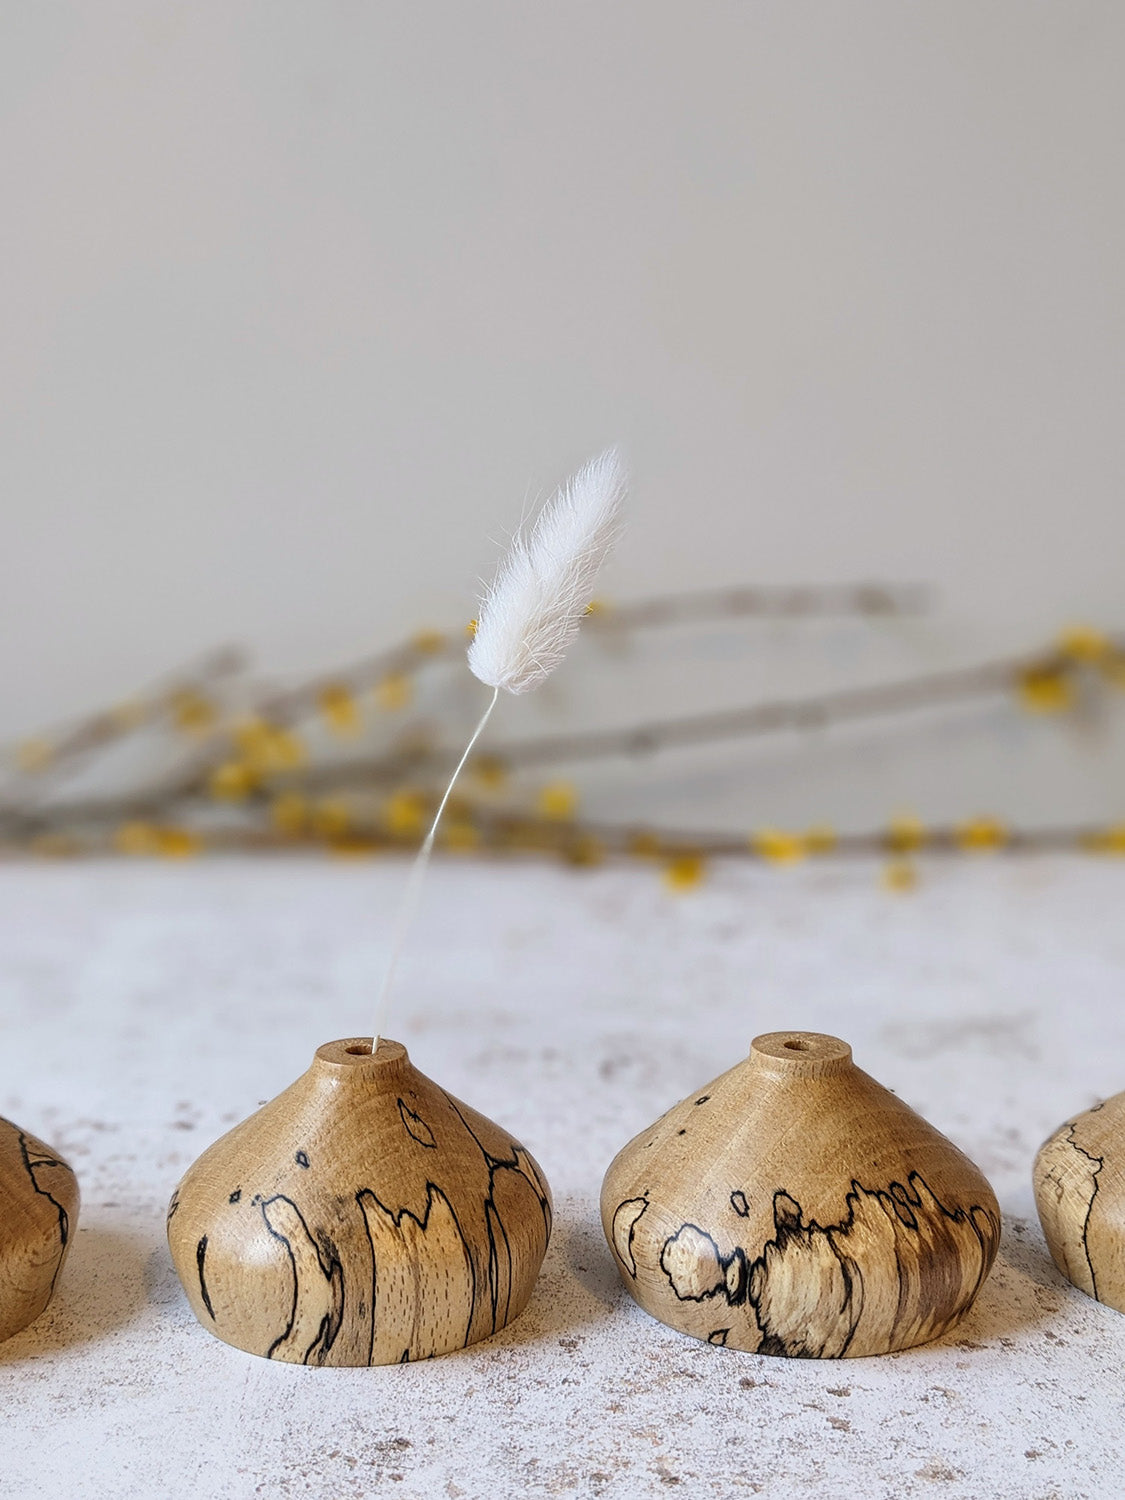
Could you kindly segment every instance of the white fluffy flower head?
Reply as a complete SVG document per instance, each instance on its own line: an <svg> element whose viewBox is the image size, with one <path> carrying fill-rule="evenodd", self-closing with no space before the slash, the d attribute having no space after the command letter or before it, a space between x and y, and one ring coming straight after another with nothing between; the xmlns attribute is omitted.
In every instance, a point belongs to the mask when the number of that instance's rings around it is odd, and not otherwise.
<svg viewBox="0 0 1125 1500"><path fill-rule="evenodd" d="M613 447L584 466L543 508L529 533L517 535L480 607L476 632L468 652L469 669L486 685L518 695L535 688L559 665L576 634L591 599L596 575L618 532L627 483L619 449Z"/></svg>

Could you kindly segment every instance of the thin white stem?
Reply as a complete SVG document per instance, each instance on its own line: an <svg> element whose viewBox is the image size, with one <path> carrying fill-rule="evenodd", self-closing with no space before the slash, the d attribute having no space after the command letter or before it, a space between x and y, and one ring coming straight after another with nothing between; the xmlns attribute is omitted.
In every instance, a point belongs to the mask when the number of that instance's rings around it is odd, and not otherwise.
<svg viewBox="0 0 1125 1500"><path fill-rule="evenodd" d="M390 955L376 1002L376 1013L372 1051L376 1051L386 1023L392 984L405 941L418 909L422 886L432 852L439 823L456 782L497 703L500 689L496 687L486 709L476 727L454 771L440 802L431 826L414 860L400 904L394 929Z"/></svg>

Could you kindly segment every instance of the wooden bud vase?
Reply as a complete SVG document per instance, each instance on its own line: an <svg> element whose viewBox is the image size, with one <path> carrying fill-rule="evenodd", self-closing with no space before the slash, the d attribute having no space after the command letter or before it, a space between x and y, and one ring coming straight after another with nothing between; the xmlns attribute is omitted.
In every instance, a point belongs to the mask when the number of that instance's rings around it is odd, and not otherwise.
<svg viewBox="0 0 1125 1500"><path fill-rule="evenodd" d="M321 1045L309 1070L290 1087L211 1146L186 1173L169 1204L168 1236L174 1265L199 1322L226 1343L269 1358L320 1366L355 1366L407 1362L459 1349L491 1335L520 1314L530 1297L548 1243L551 1221L550 1193L536 1162L507 1132L450 1096L412 1066L403 1045L382 1039L374 1056L370 1037Z"/></svg>
<svg viewBox="0 0 1125 1500"><path fill-rule="evenodd" d="M622 1149L606 1173L601 1200L603 1227L626 1286L641 1307L671 1327L712 1343L765 1354L829 1358L889 1353L926 1342L949 1331L971 1305L993 1262L1001 1231L998 1205L988 1182L969 1159L910 1108L853 1064L849 1045L833 1037L809 1032L780 1032L755 1038L748 1058L684 1100Z"/></svg>
<svg viewBox="0 0 1125 1500"><path fill-rule="evenodd" d="M1125 1093L1119 1093L1062 1125L1041 1147L1034 1163L1033 1182L1038 1213L1052 1258L1063 1275L1083 1292L1117 1310L1125 1312Z"/></svg>
<svg viewBox="0 0 1125 1500"><path fill-rule="evenodd" d="M71 1241L79 1207L79 1188L72 1168L44 1143L6 1119L0 1118L0 1340L8 1338L28 1325L43 1312L51 1298Z"/></svg>

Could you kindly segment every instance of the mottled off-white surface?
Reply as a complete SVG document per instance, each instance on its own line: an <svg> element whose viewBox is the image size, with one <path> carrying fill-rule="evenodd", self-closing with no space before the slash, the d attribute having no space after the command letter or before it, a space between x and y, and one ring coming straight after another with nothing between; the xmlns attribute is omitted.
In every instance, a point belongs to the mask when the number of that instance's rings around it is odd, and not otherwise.
<svg viewBox="0 0 1125 1500"><path fill-rule="evenodd" d="M80 1176L85 1208L55 1303L38 1323L0 1348L0 1495L127 1500L386 1495L408 1500L519 1496L743 1496L1117 1497L1125 1491L1125 1318L1066 1287L1049 1262L1032 1208L1029 1169L1036 1145L1064 1116L1125 1085L1125 863L984 861L937 866L912 897L885 894L868 865L766 871L726 866L700 891L673 899L646 868L588 872L450 863L435 870L392 1028L423 1070L519 1135L543 1165L556 1194L557 1230L529 1311L501 1336L454 1356L406 1367L329 1371L271 1364L221 1345L194 1322L172 1271L162 1232L165 1203L181 1171L214 1137L304 1070L318 1042L368 1029L368 999L403 866L391 862L10 866L0 870L0 1109L66 1152ZM1000 1259L973 1312L952 1339L884 1359L815 1363L762 1358L694 1343L647 1319L620 1288L596 1218L600 1175L617 1148L670 1104L732 1063L756 1033L786 1026L832 1031L851 1041L858 1062L944 1128L991 1176L1007 1220Z"/></svg>

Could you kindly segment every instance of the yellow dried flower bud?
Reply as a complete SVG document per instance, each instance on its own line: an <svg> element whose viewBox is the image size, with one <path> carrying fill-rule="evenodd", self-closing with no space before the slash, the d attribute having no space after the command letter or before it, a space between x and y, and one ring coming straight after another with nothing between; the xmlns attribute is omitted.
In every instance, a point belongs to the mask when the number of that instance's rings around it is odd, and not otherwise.
<svg viewBox="0 0 1125 1500"><path fill-rule="evenodd" d="M233 761L216 767L208 779L208 789L211 796L216 799L236 802L245 800L255 789L258 783L258 775L252 767L245 762Z"/></svg>
<svg viewBox="0 0 1125 1500"><path fill-rule="evenodd" d="M591 834L582 834L567 842L563 851L565 859L572 865L586 867L598 865L604 861L605 851L601 841Z"/></svg>
<svg viewBox="0 0 1125 1500"><path fill-rule="evenodd" d="M662 851L662 845L659 836L647 830L636 830L629 834L626 841L626 849L628 853L639 858L658 858Z"/></svg>
<svg viewBox="0 0 1125 1500"><path fill-rule="evenodd" d="M259 777L298 768L307 762L307 751L301 738L292 731L276 727L260 719L250 719L239 724L234 731L234 737L246 766Z"/></svg>
<svg viewBox="0 0 1125 1500"><path fill-rule="evenodd" d="M403 673L393 673L380 680L375 689L375 696L378 707L385 712L399 711L410 704L413 694L413 685L411 679Z"/></svg>
<svg viewBox="0 0 1125 1500"><path fill-rule="evenodd" d="M359 733L361 722L358 706L352 691L343 683L329 684L320 692L318 700L319 707L329 729L338 736L353 737Z"/></svg>
<svg viewBox="0 0 1125 1500"><path fill-rule="evenodd" d="M243 761L259 770L267 769L271 740L274 731L270 725L258 717L248 717L235 724L232 731L232 736Z"/></svg>
<svg viewBox="0 0 1125 1500"><path fill-rule="evenodd" d="M420 837L426 829L429 807L428 799L416 789L401 789L393 794L385 804L384 815L387 829L396 838L411 839Z"/></svg>
<svg viewBox="0 0 1125 1500"><path fill-rule="evenodd" d="M816 825L807 829L803 837L805 851L810 855L823 855L831 853L836 849L838 842L838 836L835 829L828 825Z"/></svg>
<svg viewBox="0 0 1125 1500"><path fill-rule="evenodd" d="M265 748L270 771L283 771L299 769L306 765L308 760L308 749L301 737L291 730L276 728L270 735Z"/></svg>
<svg viewBox="0 0 1125 1500"><path fill-rule="evenodd" d="M536 808L539 815L550 821L566 822L574 818L578 804L577 790L573 783L561 780L544 785L536 795Z"/></svg>
<svg viewBox="0 0 1125 1500"><path fill-rule="evenodd" d="M680 893L696 888L703 883L707 872L707 865L703 855L694 852L682 851L665 860L662 873L664 887L673 892Z"/></svg>
<svg viewBox="0 0 1125 1500"><path fill-rule="evenodd" d="M1125 824L1115 824L1086 836L1081 842L1082 846L1093 852L1117 856L1125 855Z"/></svg>
<svg viewBox="0 0 1125 1500"><path fill-rule="evenodd" d="M441 653L445 649L446 643L446 638L444 634L432 629L423 629L415 634L412 639L412 644L415 650L423 654L432 655Z"/></svg>
<svg viewBox="0 0 1125 1500"><path fill-rule="evenodd" d="M499 757L492 755L480 755L470 763L471 774L479 784L490 790L499 790L506 784L508 773L506 765Z"/></svg>
<svg viewBox="0 0 1125 1500"><path fill-rule="evenodd" d="M212 728L216 722L218 717L215 705L196 689L183 689L174 693L171 698L171 710L173 722L176 728L186 733L201 734Z"/></svg>
<svg viewBox="0 0 1125 1500"><path fill-rule="evenodd" d="M799 835L780 830L767 828L759 831L751 836L750 845L753 851L765 861L778 864L787 864L799 861L805 856L806 848L803 838Z"/></svg>
<svg viewBox="0 0 1125 1500"><path fill-rule="evenodd" d="M1029 711L1040 713L1056 713L1068 711L1074 704L1074 688L1064 668L1053 664L1047 664L1026 670L1019 679L1018 690L1022 706Z"/></svg>
<svg viewBox="0 0 1125 1500"><path fill-rule="evenodd" d="M1059 636L1058 649L1065 656L1074 661L1089 664L1099 663L1113 651L1113 643L1107 635L1089 626L1077 625L1064 630Z"/></svg>
<svg viewBox="0 0 1125 1500"><path fill-rule="evenodd" d="M1004 825L999 821L993 818L983 816L966 821L955 829L955 840L961 849L968 852L980 851L985 852L1001 848L1008 840L1009 835Z"/></svg>
<svg viewBox="0 0 1125 1500"><path fill-rule="evenodd" d="M567 845L567 857L569 862L577 866L595 866L603 863L606 856L605 847L601 840L591 834L584 834Z"/></svg>
<svg viewBox="0 0 1125 1500"><path fill-rule="evenodd" d="M202 838L195 832L184 827L168 826L160 828L156 831L156 851L161 857L178 859L191 857L199 853L202 847Z"/></svg>
<svg viewBox="0 0 1125 1500"><path fill-rule="evenodd" d="M903 813L895 815L891 820L887 830L886 843L888 849L899 854L913 853L924 845L927 835L923 823L915 815Z"/></svg>

